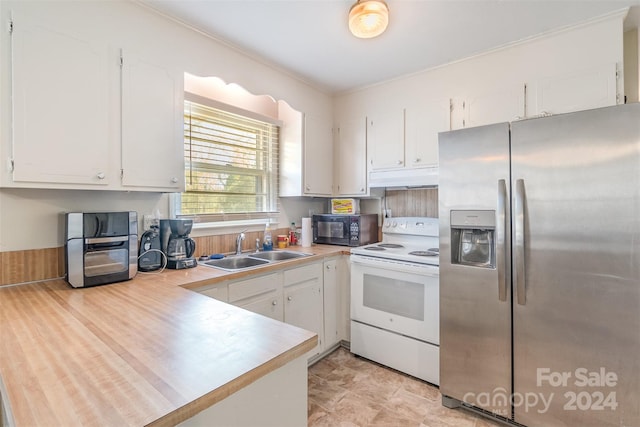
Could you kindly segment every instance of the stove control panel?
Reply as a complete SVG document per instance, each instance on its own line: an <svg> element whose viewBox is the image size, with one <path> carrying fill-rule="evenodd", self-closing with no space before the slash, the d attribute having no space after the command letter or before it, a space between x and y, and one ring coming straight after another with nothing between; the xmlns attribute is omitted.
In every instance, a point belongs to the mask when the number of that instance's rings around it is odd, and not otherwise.
<svg viewBox="0 0 640 427"><path fill-rule="evenodd" d="M438 236L439 232L439 224L437 218L423 217L401 217L397 218L385 218L383 225L383 232L391 234L406 234L413 235Z"/></svg>

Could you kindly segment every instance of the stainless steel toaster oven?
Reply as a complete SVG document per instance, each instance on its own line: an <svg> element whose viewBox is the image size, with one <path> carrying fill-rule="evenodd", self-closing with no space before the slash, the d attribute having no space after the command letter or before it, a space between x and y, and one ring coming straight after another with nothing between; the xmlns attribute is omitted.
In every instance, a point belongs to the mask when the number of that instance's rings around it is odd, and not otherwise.
<svg viewBox="0 0 640 427"><path fill-rule="evenodd" d="M65 253L66 279L71 286L78 288L105 284L128 280L134 277L137 272L138 240L137 235L137 212L69 213L65 214Z"/></svg>

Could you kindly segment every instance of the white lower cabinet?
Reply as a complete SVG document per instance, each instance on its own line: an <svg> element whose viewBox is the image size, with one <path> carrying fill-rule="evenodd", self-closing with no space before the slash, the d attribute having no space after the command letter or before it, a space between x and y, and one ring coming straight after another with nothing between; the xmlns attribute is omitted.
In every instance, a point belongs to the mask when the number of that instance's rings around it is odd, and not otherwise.
<svg viewBox="0 0 640 427"><path fill-rule="evenodd" d="M220 283L203 287L196 290L197 292L220 301L228 302L228 286L226 282L222 282L224 283Z"/></svg>
<svg viewBox="0 0 640 427"><path fill-rule="evenodd" d="M255 275L245 279L222 282L193 289L198 293L217 299L265 316L317 333L318 337L318 345L307 354L307 359L310 360L337 345L344 337L341 328L345 319L342 319L343 295L342 288L348 288L348 283L343 283L341 271L343 256L335 256L324 260L266 274Z"/></svg>
<svg viewBox="0 0 640 427"><path fill-rule="evenodd" d="M323 264L323 278L324 284L323 288L324 324L324 349L328 350L340 342L339 323L339 313L340 301L338 275L338 258L326 259Z"/></svg>
<svg viewBox="0 0 640 427"><path fill-rule="evenodd" d="M318 337L318 343L315 349L308 353L306 357L311 358L321 353L324 349L323 304L323 263L315 263L284 271L284 322L317 333Z"/></svg>
<svg viewBox="0 0 640 427"><path fill-rule="evenodd" d="M278 272L270 274L230 283L228 288L229 296L229 303L248 310L280 321L284 321L284 316L282 300L282 273Z"/></svg>

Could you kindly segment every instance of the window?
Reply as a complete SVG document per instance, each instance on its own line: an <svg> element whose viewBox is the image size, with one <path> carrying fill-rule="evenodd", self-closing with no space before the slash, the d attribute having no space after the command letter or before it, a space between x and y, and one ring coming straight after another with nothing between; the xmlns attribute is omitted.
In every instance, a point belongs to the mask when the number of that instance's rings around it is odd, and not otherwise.
<svg viewBox="0 0 640 427"><path fill-rule="evenodd" d="M277 162L279 127L269 119L259 120L251 116L223 110L207 104L213 104L193 96L186 96L184 114L184 142L186 191L180 196L179 215L185 216L201 216L200 220L206 222L233 219L266 218L266 213L277 212Z"/></svg>

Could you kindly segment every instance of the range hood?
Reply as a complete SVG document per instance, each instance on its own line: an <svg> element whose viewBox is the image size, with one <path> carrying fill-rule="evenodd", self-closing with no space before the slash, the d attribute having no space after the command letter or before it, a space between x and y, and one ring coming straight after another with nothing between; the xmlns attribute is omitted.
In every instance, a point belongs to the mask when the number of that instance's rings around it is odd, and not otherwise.
<svg viewBox="0 0 640 427"><path fill-rule="evenodd" d="M429 167L427 168L410 168L380 171L373 171L369 173L368 187L372 188L385 187L438 187L438 167Z"/></svg>

